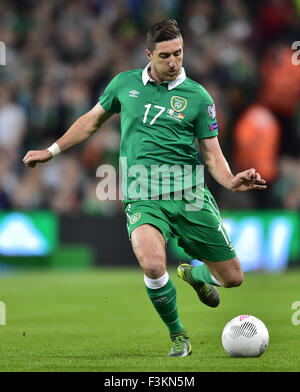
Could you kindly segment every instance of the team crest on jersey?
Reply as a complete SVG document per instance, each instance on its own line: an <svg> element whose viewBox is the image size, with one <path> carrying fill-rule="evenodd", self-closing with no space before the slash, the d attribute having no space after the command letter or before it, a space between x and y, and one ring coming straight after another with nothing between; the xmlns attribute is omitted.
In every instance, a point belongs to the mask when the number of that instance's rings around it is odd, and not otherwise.
<svg viewBox="0 0 300 392"><path fill-rule="evenodd" d="M141 216L141 213L136 213L131 217L130 218L130 223L133 224L137 223Z"/></svg>
<svg viewBox="0 0 300 392"><path fill-rule="evenodd" d="M171 99L171 105L173 109L177 112L181 112L182 111L186 108L187 104L187 100L185 98L177 96L173 96Z"/></svg>

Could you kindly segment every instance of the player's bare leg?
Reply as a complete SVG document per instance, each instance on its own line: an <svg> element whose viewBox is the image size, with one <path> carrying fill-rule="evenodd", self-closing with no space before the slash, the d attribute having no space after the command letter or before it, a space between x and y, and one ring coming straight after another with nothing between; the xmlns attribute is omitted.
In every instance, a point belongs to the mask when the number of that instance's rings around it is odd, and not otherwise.
<svg viewBox="0 0 300 392"><path fill-rule="evenodd" d="M223 261L217 262L213 262L204 260L204 262L212 275L213 275L215 279L219 282L221 286L231 288L229 287L234 287L239 286L242 284L244 277L242 269L239 261L237 257L232 258L234 259Z"/></svg>
<svg viewBox="0 0 300 392"><path fill-rule="evenodd" d="M145 276L151 279L157 279L161 277L166 271L166 263L165 240L163 236L160 231L153 226L148 224L144 224L136 228L132 233L131 237L132 247L140 265L144 272Z"/></svg>
<svg viewBox="0 0 300 392"><path fill-rule="evenodd" d="M144 280L149 298L163 321L168 328L173 345L169 356L175 356L184 357L191 354L191 346L189 339L185 330L179 319L176 302L176 289L166 270L166 261L165 240L160 231L150 224L145 224L138 227L132 232L131 239L133 250L144 272Z"/></svg>

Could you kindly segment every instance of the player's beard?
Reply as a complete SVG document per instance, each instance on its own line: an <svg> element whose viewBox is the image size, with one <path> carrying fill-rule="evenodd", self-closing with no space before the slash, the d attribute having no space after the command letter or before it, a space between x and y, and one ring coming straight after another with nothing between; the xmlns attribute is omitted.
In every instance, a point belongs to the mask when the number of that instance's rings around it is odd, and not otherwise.
<svg viewBox="0 0 300 392"><path fill-rule="evenodd" d="M178 70L174 70L174 72L169 71L164 74L163 77L164 75L164 80L168 81L172 81L176 79L177 79L177 76L178 78L180 72Z"/></svg>
<svg viewBox="0 0 300 392"><path fill-rule="evenodd" d="M161 82L165 81L170 82L174 80L178 77L180 73L181 67L179 67L179 70L175 69L174 70L174 76L173 74L169 74L170 70L165 71L157 69L152 63L152 68L155 72L156 75L160 81ZM150 69L150 75L153 79L153 76L151 68Z"/></svg>

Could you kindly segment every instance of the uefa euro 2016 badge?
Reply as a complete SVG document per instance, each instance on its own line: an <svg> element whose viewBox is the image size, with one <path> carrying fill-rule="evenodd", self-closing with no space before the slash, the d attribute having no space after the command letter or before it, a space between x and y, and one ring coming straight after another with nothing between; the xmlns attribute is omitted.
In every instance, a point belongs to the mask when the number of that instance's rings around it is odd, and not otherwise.
<svg viewBox="0 0 300 392"><path fill-rule="evenodd" d="M187 100L185 98L177 96L173 96L171 99L171 105L173 109L177 112L181 112L182 111L186 108L187 104Z"/></svg>
<svg viewBox="0 0 300 392"><path fill-rule="evenodd" d="M131 217L130 218L130 223L133 224L137 223L141 216L141 213L136 213Z"/></svg>

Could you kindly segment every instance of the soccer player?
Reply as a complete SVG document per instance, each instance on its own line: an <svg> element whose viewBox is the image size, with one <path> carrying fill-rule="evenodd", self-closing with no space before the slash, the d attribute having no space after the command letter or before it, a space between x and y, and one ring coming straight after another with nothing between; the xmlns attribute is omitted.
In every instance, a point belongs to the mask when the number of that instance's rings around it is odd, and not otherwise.
<svg viewBox="0 0 300 392"><path fill-rule="evenodd" d="M58 154L85 140L100 128L102 123L115 113L121 113L121 133L120 156L123 160L122 169L128 173L124 201L129 235L133 250L142 269L147 293L156 310L167 327L173 344L169 356L174 357L185 357L191 354L191 343L178 315L175 287L167 272L166 263L166 243L170 237L177 238L180 246L192 257L204 261L201 265L194 267L188 264L179 265L177 275L194 288L200 300L208 306L215 307L219 304L219 296L216 286L230 287L239 286L243 280L243 273L234 249L222 221L218 207L213 197L205 185L200 189L201 180L196 171L200 164L194 138L198 139L202 158L207 169L217 182L226 188L235 192L266 188L266 183L254 168L233 175L218 143L218 129L214 102L206 90L200 85L187 77L183 66L183 39L176 20L167 19L153 25L148 32L146 53L150 62L145 68L120 73L111 81L95 106L76 121L62 137L46 150L28 151L23 160L26 167L34 167L37 163L48 161ZM144 180L139 183L143 197L138 198L132 174L137 168L144 173ZM165 186L166 172L169 176L169 197L165 198L165 192L161 189ZM192 203L191 194L198 203ZM188 172L190 181L185 182ZM151 168L151 177L146 176Z"/></svg>

